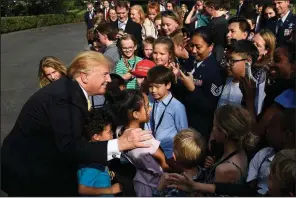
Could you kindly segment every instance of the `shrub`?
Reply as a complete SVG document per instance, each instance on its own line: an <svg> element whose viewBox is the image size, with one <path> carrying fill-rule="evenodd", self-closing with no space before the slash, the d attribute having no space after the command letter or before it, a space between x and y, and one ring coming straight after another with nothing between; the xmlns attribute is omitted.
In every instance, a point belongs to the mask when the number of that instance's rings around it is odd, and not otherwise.
<svg viewBox="0 0 296 198"><path fill-rule="evenodd" d="M5 33L17 31L34 28L46 26L56 25L60 24L71 23L81 22L84 20L83 17L84 12L81 12L77 13L56 14L43 15L29 16L9 17L1 17L1 33Z"/></svg>

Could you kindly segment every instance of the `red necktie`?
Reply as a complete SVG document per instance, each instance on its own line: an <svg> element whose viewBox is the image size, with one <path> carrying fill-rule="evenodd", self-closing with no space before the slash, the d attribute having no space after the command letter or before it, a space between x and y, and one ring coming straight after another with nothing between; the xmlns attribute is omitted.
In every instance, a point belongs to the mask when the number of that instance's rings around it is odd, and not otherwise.
<svg viewBox="0 0 296 198"><path fill-rule="evenodd" d="M108 9L106 7L105 12L105 20L107 20L108 14Z"/></svg>

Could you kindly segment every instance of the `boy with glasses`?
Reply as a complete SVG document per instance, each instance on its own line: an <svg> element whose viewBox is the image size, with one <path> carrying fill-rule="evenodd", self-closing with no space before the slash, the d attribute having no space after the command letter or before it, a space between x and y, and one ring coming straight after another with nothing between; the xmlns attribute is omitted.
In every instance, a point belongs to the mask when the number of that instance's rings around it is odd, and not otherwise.
<svg viewBox="0 0 296 198"><path fill-rule="evenodd" d="M251 41L245 40L240 40L235 42L230 45L227 51L226 60L227 69L230 75L231 72L231 77L228 77L220 98L218 103L218 107L228 104L236 105L241 106L243 95L240 89L239 82L241 78L246 76L246 63L251 65L256 62L258 56L258 52L257 48L253 45Z"/></svg>

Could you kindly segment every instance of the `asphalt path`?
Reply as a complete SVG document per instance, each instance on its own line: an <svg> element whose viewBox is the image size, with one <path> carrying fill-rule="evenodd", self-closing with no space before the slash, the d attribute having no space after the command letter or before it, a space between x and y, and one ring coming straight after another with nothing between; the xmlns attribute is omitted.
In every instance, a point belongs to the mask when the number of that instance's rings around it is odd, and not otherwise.
<svg viewBox="0 0 296 198"><path fill-rule="evenodd" d="M76 24L71 24L52 26L10 33L1 35L1 144L6 136L11 130L23 105L34 92L39 89L37 76L39 61L45 56L55 56L68 66L77 53L87 48L87 42L85 37L86 31L85 23L78 23Z"/></svg>

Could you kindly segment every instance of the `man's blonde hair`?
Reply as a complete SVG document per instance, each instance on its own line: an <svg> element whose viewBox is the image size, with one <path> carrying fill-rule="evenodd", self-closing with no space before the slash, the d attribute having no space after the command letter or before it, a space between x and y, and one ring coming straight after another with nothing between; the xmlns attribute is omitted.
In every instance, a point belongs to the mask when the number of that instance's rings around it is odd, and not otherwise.
<svg viewBox="0 0 296 198"><path fill-rule="evenodd" d="M199 132L189 128L190 129L185 129L180 131L175 137L174 140L174 144L173 148L175 157L178 164L179 164L185 168L190 168L197 167L199 161L203 155L203 154L205 150L205 143Z"/></svg>
<svg viewBox="0 0 296 198"><path fill-rule="evenodd" d="M296 149L286 149L277 153L274 158L271 164L271 168L270 173L278 182L280 189L282 193L282 196L288 196L290 192L295 193L296 189L296 160Z"/></svg>
<svg viewBox="0 0 296 198"><path fill-rule="evenodd" d="M89 72L95 67L97 67L101 65L106 65L110 66L111 62L102 54L98 52L90 51L85 51L80 53L73 59L73 60L68 70L68 76L73 78L75 79L80 72L88 73Z"/></svg>

